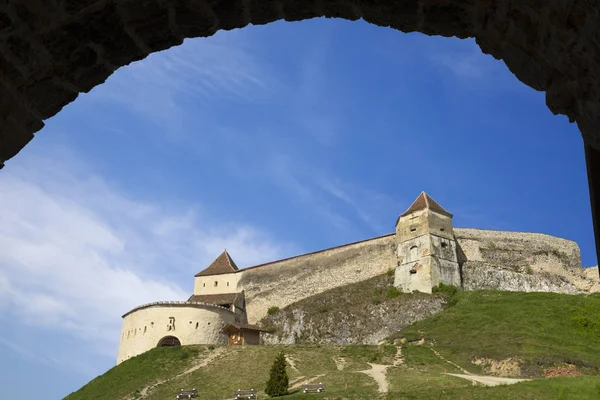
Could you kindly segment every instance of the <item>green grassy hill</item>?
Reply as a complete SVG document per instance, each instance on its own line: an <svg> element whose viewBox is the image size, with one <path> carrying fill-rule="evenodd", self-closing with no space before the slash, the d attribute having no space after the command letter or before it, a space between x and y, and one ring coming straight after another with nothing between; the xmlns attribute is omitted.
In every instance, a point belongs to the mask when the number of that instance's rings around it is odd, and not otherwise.
<svg viewBox="0 0 600 400"><path fill-rule="evenodd" d="M344 345L307 345L224 347L193 346L181 348L158 348L122 363L69 396L65 400L128 399L143 399L156 400L173 399L179 388L198 388L201 399L228 399L239 388L254 388L261 392L265 387L270 366L277 352L283 349L292 360L288 370L291 384L312 379L326 383L328 391L319 395L302 395L295 387L287 398L373 399L600 399L600 391L600 348L600 296L576 296L536 293L518 293L481 291L458 293L450 301L451 306L435 316L416 323L390 337L388 345L376 346ZM476 357L499 361L506 359L517 360L519 374L532 377L534 381L499 387L475 387L469 382L443 373L462 373L459 369L435 355L432 349L448 360L473 373L485 373L487 367L471 363ZM379 393L377 383L368 375L358 372L371 368L367 363L392 364L399 346L405 363L387 369L388 394ZM583 376L544 378L544 370L569 363ZM208 359L213 360L206 366L184 373ZM423 337L426 342L422 345L410 344ZM144 389L161 380L166 381L149 390ZM266 398L263 392L259 398Z"/></svg>
<svg viewBox="0 0 600 400"><path fill-rule="evenodd" d="M497 360L512 358L520 360L522 376L542 376L544 368L567 363L572 364L585 373L600 374L600 295L566 295L551 293L533 293L486 291L458 292L450 302L455 304L433 317L418 322L390 337L403 337L409 340L424 338L431 343L445 356L462 365L471 365L474 358L487 358Z"/></svg>

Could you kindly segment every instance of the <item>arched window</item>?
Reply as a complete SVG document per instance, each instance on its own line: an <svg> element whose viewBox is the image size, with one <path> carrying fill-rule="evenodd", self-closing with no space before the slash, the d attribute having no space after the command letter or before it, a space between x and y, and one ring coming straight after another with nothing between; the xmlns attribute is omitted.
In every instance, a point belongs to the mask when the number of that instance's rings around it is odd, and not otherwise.
<svg viewBox="0 0 600 400"><path fill-rule="evenodd" d="M418 258L418 246L412 246L410 249L410 261L416 261Z"/></svg>

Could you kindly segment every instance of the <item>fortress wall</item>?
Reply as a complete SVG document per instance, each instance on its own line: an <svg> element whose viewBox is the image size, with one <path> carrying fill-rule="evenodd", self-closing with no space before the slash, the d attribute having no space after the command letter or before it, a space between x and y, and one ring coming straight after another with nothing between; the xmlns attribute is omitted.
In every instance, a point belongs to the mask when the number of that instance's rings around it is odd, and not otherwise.
<svg viewBox="0 0 600 400"><path fill-rule="evenodd" d="M519 287L515 275L498 272L500 270L516 273L534 274L541 276L552 277L548 282L546 291L557 291L570 292L574 290L589 290L590 282L585 276L582 268L579 248L576 242L544 234L471 229L455 228L454 233L457 240L459 260L463 263L463 280L468 290L469 282L476 283L481 281L482 288L494 289L490 282L500 282L509 278L517 285L514 289L503 284L502 290L521 290L527 291L527 288L544 287L542 283L528 282ZM571 284L564 286L555 279Z"/></svg>
<svg viewBox="0 0 600 400"><path fill-rule="evenodd" d="M233 322L235 318L233 313L224 309L213 307L154 305L134 311L126 315L123 319L117 364L156 347L160 340L167 336L174 336L179 339L182 345L197 344L209 344L226 343L226 336L219 333L220 329L228 322ZM174 329L168 330L170 316L175 318Z"/></svg>
<svg viewBox="0 0 600 400"><path fill-rule="evenodd" d="M395 234L385 236L334 248L242 270L239 287L245 291L247 305L248 319L249 323L255 323L265 316L269 307L276 306L281 308L307 297L320 293L333 288L361 281L384 273L395 266Z"/></svg>

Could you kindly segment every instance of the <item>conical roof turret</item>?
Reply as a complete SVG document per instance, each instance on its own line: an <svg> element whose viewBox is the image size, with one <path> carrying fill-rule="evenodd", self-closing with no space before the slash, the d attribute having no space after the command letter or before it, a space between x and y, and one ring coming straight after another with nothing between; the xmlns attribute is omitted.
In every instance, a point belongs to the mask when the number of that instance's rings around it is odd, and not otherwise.
<svg viewBox="0 0 600 400"><path fill-rule="evenodd" d="M227 251L228 250L224 250L222 254L217 257L208 267L195 275L195 277L204 276L216 275L230 273L238 271L239 269Z"/></svg>
<svg viewBox="0 0 600 400"><path fill-rule="evenodd" d="M452 218L454 216L442 207L432 198L425 192L423 191L412 204L400 217L406 216L417 211L428 209L435 212Z"/></svg>

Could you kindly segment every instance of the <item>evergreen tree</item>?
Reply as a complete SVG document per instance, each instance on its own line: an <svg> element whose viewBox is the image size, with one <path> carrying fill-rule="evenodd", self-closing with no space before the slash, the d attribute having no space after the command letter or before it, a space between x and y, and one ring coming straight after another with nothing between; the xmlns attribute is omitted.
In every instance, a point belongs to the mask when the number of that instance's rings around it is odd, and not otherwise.
<svg viewBox="0 0 600 400"><path fill-rule="evenodd" d="M283 352L280 352L277 356L271 368L269 380L267 382L265 392L271 397L281 396L288 394L288 387L289 381L286 369L286 362L285 357Z"/></svg>

